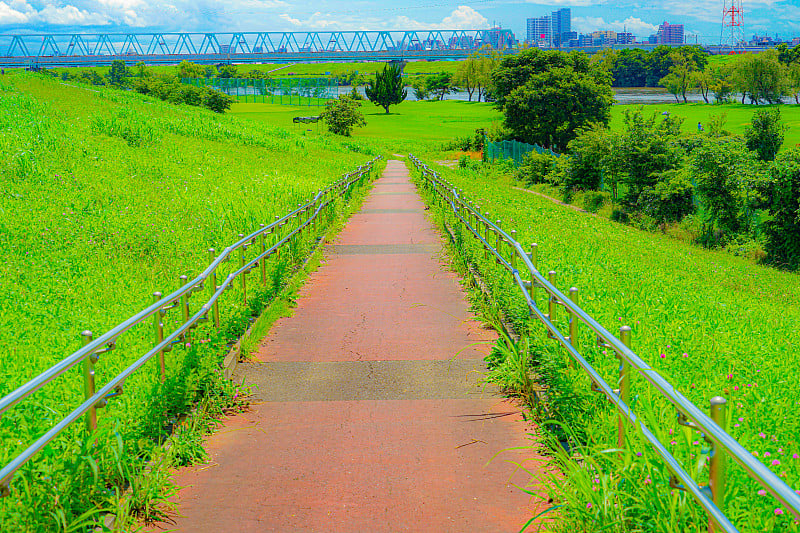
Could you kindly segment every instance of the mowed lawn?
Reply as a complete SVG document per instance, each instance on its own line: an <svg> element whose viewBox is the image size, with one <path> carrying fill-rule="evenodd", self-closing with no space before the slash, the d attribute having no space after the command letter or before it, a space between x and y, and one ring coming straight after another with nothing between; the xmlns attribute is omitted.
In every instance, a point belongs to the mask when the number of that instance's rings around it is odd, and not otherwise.
<svg viewBox="0 0 800 533"><path fill-rule="evenodd" d="M421 142L427 144L435 144L458 137L473 136L477 128L489 128L493 122L500 123L503 115L496 110L493 104L450 100L443 101L409 101L390 107L390 113L386 114L383 109L367 101L363 102L362 111L368 124L364 127L358 128L353 132L353 139L382 139L403 145L412 142ZM237 103L232 106L229 114L290 128L295 128L299 131L307 130L308 135L326 131L324 124L293 124L292 117L318 115L324 107L286 106L275 104L247 103Z"/></svg>
<svg viewBox="0 0 800 533"><path fill-rule="evenodd" d="M734 134L743 134L746 127L750 125L753 116L756 111L768 107L745 104L724 104L720 105L699 103L681 104L653 104L643 106L645 113L661 113L667 110L671 115L685 118L681 129L685 132L697 131L697 125L699 121L706 129L712 116L726 115L726 129ZM779 105L783 123L789 128L785 132L784 149L800 145L800 105ZM612 108L611 128L618 131L623 127L623 114L626 109L631 110L635 109L637 105L617 105Z"/></svg>

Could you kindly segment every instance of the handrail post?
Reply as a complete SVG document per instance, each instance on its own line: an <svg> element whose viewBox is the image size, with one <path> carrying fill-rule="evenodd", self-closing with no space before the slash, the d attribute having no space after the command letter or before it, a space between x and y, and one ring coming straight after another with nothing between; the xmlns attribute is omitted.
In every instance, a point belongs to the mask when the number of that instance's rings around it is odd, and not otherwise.
<svg viewBox="0 0 800 533"><path fill-rule="evenodd" d="M220 325L219 304L218 299L213 302L213 317L215 328L219 331ZM217 277L216 268L210 273L211 290L212 296L219 288L217 284ZM210 247L209 251L210 261L213 262L215 258L215 249Z"/></svg>
<svg viewBox="0 0 800 533"><path fill-rule="evenodd" d="M496 226L499 228L496 232L496 244L495 248L498 255L502 258L502 252L501 248L502 240L502 236L500 231L502 220L496 220ZM495 259L499 262L500 258Z"/></svg>
<svg viewBox="0 0 800 533"><path fill-rule="evenodd" d="M247 305L247 291L246 276L245 272L241 272L241 287L243 295L243 301L246 308ZM245 263L245 253L246 245L242 245L240 248L240 269L244 267ZM244 236L244 234L239 234L240 241Z"/></svg>
<svg viewBox="0 0 800 533"><path fill-rule="evenodd" d="M548 292L548 319L555 327L556 311L557 308L556 297ZM554 288L556 284L556 271L548 271L548 281Z"/></svg>
<svg viewBox="0 0 800 533"><path fill-rule="evenodd" d="M629 407L630 389L630 365L627 361L621 354L617 354L620 361L619 392L619 399ZM625 428L623 416L620 414L618 418L618 448L624 451L625 441ZM626 347L631 348L631 328L628 326L622 326L620 329L620 340ZM622 456L622 451L619 455Z"/></svg>
<svg viewBox="0 0 800 533"><path fill-rule="evenodd" d="M189 307L189 293L186 293L180 297L180 302L182 310L183 324L185 324L188 322L190 314ZM183 335L183 339L184 343L191 343L191 334L189 329ZM188 276L184 275L179 276L180 282L180 286L182 287L186 285L188 281Z"/></svg>
<svg viewBox="0 0 800 533"><path fill-rule="evenodd" d="M531 246L531 250L529 258L530 258L530 261L534 268L538 269L538 244L536 243L532 243Z"/></svg>
<svg viewBox="0 0 800 533"><path fill-rule="evenodd" d="M163 326L161 310L160 308L153 316L154 326L154 338L157 345L163 341ZM165 358L163 350L159 350L158 354L159 358L160 377L161 383L165 383ZM162 297L162 292L153 292L153 300L156 304Z"/></svg>
<svg viewBox="0 0 800 533"><path fill-rule="evenodd" d="M95 373L94 366L98 359L96 354L92 353L83 360L84 396L86 401L95 394ZM92 405L86 414L85 423L87 432L91 434L97 429L97 419L96 406ZM92 331L86 330L81 333L84 347L91 343L93 339Z"/></svg>
<svg viewBox="0 0 800 533"><path fill-rule="evenodd" d="M711 440L709 483L714 504L723 512L726 476L726 465L727 457L724 450L720 450L716 441ZM727 403L726 399L720 396L715 396L710 401L710 417L722 430L726 430L726 417ZM709 518L708 532L713 533L716 531L716 525L713 520Z"/></svg>
<svg viewBox="0 0 800 533"><path fill-rule="evenodd" d="M486 243L484 246L484 259L488 259L488 250L490 234L490 227L488 221L489 213L488 211L484 213L485 221L484 220L485 232L485 239Z"/></svg>
<svg viewBox="0 0 800 533"><path fill-rule="evenodd" d="M510 263L513 271L517 269L517 261L516 257L517 257L516 249L514 245L516 241L517 231L512 229L511 234L512 243L509 243L510 247Z"/></svg>
<svg viewBox="0 0 800 533"><path fill-rule="evenodd" d="M571 312L569 320L569 340L571 345L579 351L578 327L579 323L578 317L575 312ZM571 287L569 290L569 298L577 307L579 298L578 295L579 290L575 287ZM574 360L571 357L569 363L571 368L575 368Z"/></svg>
<svg viewBox="0 0 800 533"><path fill-rule="evenodd" d="M266 269L266 256L263 256L260 261L260 265L262 285L266 286L267 282ZM262 255L266 253L267 247L266 242L266 238L263 230L260 236L261 251ZM265 228L265 224L260 224L261 229Z"/></svg>

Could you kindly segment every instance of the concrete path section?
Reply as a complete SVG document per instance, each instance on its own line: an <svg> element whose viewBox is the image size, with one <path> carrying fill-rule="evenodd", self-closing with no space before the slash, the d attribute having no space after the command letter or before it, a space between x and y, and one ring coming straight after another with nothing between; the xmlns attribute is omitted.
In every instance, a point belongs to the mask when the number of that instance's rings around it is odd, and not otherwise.
<svg viewBox="0 0 800 533"><path fill-rule="evenodd" d="M456 276L442 264L442 241L425 215L425 209L401 161L391 161L365 202L326 253L326 260L303 287L293 316L279 320L261 346L255 362L240 364L236 372L255 387L256 402L250 412L232 417L207 443L212 461L176 473L178 517L166 530L197 532L503 532L517 531L533 514L541 510L533 499L512 485L527 485L530 479L516 464L535 469L542 464L529 435L534 429L522 419L517 407L480 383L483 360L497 336L472 317Z"/></svg>

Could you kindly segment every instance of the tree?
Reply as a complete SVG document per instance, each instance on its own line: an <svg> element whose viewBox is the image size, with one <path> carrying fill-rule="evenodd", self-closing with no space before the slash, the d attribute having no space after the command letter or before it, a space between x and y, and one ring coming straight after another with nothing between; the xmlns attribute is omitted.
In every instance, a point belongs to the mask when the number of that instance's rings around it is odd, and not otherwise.
<svg viewBox="0 0 800 533"><path fill-rule="evenodd" d="M730 72L726 69L718 69L712 72L712 76L713 80L709 87L715 98L715 103L720 104L726 102L733 91L734 87L731 78Z"/></svg>
<svg viewBox="0 0 800 533"><path fill-rule="evenodd" d="M113 60L109 71L107 75L108 80L111 85L120 86L125 82L125 78L128 74L125 62L124 60Z"/></svg>
<svg viewBox="0 0 800 533"><path fill-rule="evenodd" d="M646 87L648 74L647 61L647 54L644 50L638 49L626 49L619 52L615 60L611 71L614 87Z"/></svg>
<svg viewBox="0 0 800 533"><path fill-rule="evenodd" d="M502 58L500 53L489 45L485 45L473 54L477 59L477 101L480 103L482 96L485 102L487 97L493 90L492 73L501 62Z"/></svg>
<svg viewBox="0 0 800 533"><path fill-rule="evenodd" d="M184 60L178 65L178 78L199 78L204 77L204 67L201 65Z"/></svg>
<svg viewBox="0 0 800 533"><path fill-rule="evenodd" d="M151 76L152 74L150 70L143 61L139 61L141 62L136 63L135 67L136 77L143 78Z"/></svg>
<svg viewBox="0 0 800 533"><path fill-rule="evenodd" d="M224 113L230 107L233 102L233 98L226 94L219 91L209 89L205 96L203 98L202 105L207 108L217 113Z"/></svg>
<svg viewBox="0 0 800 533"><path fill-rule="evenodd" d="M708 55L701 46L696 45L684 46L676 48L665 45L658 45L648 55L648 69L647 86L654 86L664 77L670 73L670 69L674 64L675 53L676 54L687 59L693 67L692 70L704 70L708 62Z"/></svg>
<svg viewBox="0 0 800 533"><path fill-rule="evenodd" d="M455 89L455 85L453 80L453 76L449 73L444 72L440 72L426 77L426 89L431 93L437 96L438 100L443 100L444 96Z"/></svg>
<svg viewBox="0 0 800 533"><path fill-rule="evenodd" d="M798 99L798 93L800 93L800 62L796 62L789 65L787 72L787 81L786 85L787 89L787 93L794 97L796 104L800 104L800 99Z"/></svg>
<svg viewBox="0 0 800 533"><path fill-rule="evenodd" d="M709 94L715 82L714 76L707 70L699 71L694 72L692 80L694 85L699 91L703 98L705 103L709 103Z"/></svg>
<svg viewBox="0 0 800 533"><path fill-rule="evenodd" d="M225 64L218 67L219 74L218 75L219 78L237 78L237 65Z"/></svg>
<svg viewBox="0 0 800 533"><path fill-rule="evenodd" d="M771 164L764 192L767 199L767 208L771 217L765 224L767 260L774 265L794 270L800 269L800 149L795 148L777 156L776 160Z"/></svg>
<svg viewBox="0 0 800 533"><path fill-rule="evenodd" d="M624 110L623 117L625 127L617 151L624 172L623 179L628 188L623 199L630 205L640 204L639 196L647 189L655 187L661 175L680 166L683 159L683 151L677 142L679 136L682 119L670 116L662 118L654 112L646 117L640 108L633 110Z"/></svg>
<svg viewBox="0 0 800 533"><path fill-rule="evenodd" d="M687 104L686 92L695 84L695 72L697 72L697 67L695 62L690 56L690 51L682 48L674 52L670 56L672 64L669 69L669 74L659 81L659 85L665 86L677 98L679 94Z"/></svg>
<svg viewBox="0 0 800 533"><path fill-rule="evenodd" d="M368 82L365 88L366 96L373 104L384 108L387 114L389 113L389 106L398 104L405 100L407 96L407 92L404 88L401 70L398 64L389 64L384 66L382 72L376 72L375 80Z"/></svg>
<svg viewBox="0 0 800 533"><path fill-rule="evenodd" d="M468 94L468 101L472 101L473 94L476 90L478 85L479 60L472 56L459 63L457 67L453 82L458 86L463 88Z"/></svg>
<svg viewBox="0 0 800 533"><path fill-rule="evenodd" d="M564 150L575 136L578 129L591 123L608 124L613 98L609 75L591 66L587 56L581 52L564 53L557 51L547 51L531 48L503 59L492 75L496 104L505 114L505 125L517 140L552 147L558 151Z"/></svg>
<svg viewBox="0 0 800 533"><path fill-rule="evenodd" d="M733 78L734 86L742 95L742 103L745 103L745 97L749 96L751 102L757 104L765 101L771 104L776 103L781 103L781 98L785 92L787 68L778 59L778 52L774 50L767 50L756 54L742 54L737 59L733 71Z"/></svg>
<svg viewBox="0 0 800 533"><path fill-rule="evenodd" d="M754 158L740 138L730 137L722 138L702 137L700 143L692 151L690 157L690 165L696 181L696 189L709 216L707 223L705 244L712 244L719 241L724 242L726 236L737 232L741 226L740 212L743 176L755 165ZM710 230L715 226L722 236L710 241Z"/></svg>
<svg viewBox="0 0 800 533"><path fill-rule="evenodd" d="M785 127L781 122L780 108L776 107L772 109L760 109L755 112L750 126L745 129L745 134L746 144L748 149L757 153L760 160L765 161L773 161L783 142Z"/></svg>
<svg viewBox="0 0 800 533"><path fill-rule="evenodd" d="M360 110L361 102L354 99L346 95L326 103L326 109L320 114L320 118L326 123L329 131L335 134L346 136L350 136L353 128L357 126L365 126L366 122Z"/></svg>

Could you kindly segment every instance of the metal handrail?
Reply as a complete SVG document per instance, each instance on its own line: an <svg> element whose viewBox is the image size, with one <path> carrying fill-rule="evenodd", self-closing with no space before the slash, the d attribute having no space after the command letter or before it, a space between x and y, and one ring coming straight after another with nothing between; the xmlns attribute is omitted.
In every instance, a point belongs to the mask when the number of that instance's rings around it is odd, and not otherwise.
<svg viewBox="0 0 800 533"><path fill-rule="evenodd" d="M594 385L611 401L624 417L637 426L669 468L684 485L673 487L688 490L723 531L738 531L720 509L724 492L724 457L719 451L731 457L796 516L800 519L800 496L747 450L735 439L629 348L626 343L615 336L586 312L570 297L565 296L554 284L555 271L547 278L538 270L520 243L496 224L483 215L462 192L410 153L410 159L432 189L449 207L458 221L480 241L487 252L512 275L523 295L529 309L547 328L549 337L558 341L590 377ZM621 372L622 387L630 378L629 370L634 370L656 389L662 396L676 407L680 423L701 431L712 446L712 470L715 462L722 471L717 473L716 486L700 487L644 424L638 420L619 392L612 389L593 367L584 359L576 348L577 342L572 324L570 324L571 336L565 337L551 321L551 316L541 311L528 290L532 293L534 288L542 288L549 294L550 310L559 304L567 309L573 320L577 319L591 329L604 346L614 350L628 370ZM498 240L494 246L468 221L469 217L497 236ZM518 256L531 276L531 281L524 280L515 265ZM512 260L505 259L498 245L502 240L513 249ZM719 397L712 399L712 414L724 409L725 400ZM623 327L620 332L629 336L631 329ZM620 424L621 442L623 429ZM461 215L465 210L468 217Z"/></svg>
<svg viewBox="0 0 800 533"><path fill-rule="evenodd" d="M173 345L201 322L206 321L210 310L216 311L217 302L237 276L243 276L262 261L268 258L314 222L322 210L330 205L334 197L333 193L343 196L349 192L352 185L370 174L378 156L320 191L309 201L298 208L253 232L224 249L202 273L176 290L116 326L95 340L91 340L91 332L84 332L84 338L90 340L83 347L0 399L0 416L12 407L79 363L90 361L99 354L116 346L116 340L123 334L152 316L165 311L203 287L210 277L216 286L216 269L237 249L243 250L257 239L273 232L295 217L300 217L300 224L268 248L264 246L260 254L245 263L243 254L240 268L228 274L207 300L194 315L189 316L187 303L183 323L145 354L112 379L98 391L87 394L84 402L70 413L0 470L0 497L10 494L10 483L15 473L39 451L70 425L84 415L92 414L96 408L104 406L108 398L122 393L124 380L155 355L170 351ZM218 316L215 312L215 325L219 327ZM301 216L312 210L305 219Z"/></svg>

